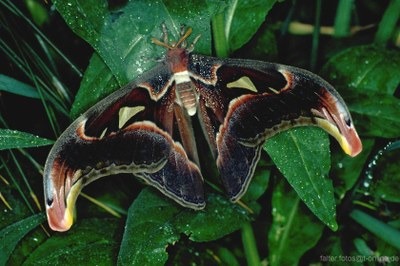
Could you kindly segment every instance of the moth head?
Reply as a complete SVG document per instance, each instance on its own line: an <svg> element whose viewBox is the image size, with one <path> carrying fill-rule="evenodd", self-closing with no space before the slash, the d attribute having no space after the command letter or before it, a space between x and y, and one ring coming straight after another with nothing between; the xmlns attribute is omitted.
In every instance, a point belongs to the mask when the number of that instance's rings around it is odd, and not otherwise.
<svg viewBox="0 0 400 266"><path fill-rule="evenodd" d="M320 97L321 105L318 110L314 109L312 111L316 116L316 120L317 124L333 136L339 143L345 153L353 157L359 154L362 150L362 144L355 128L349 112L344 102L339 95L331 94L333 93L325 89L324 90Z"/></svg>
<svg viewBox="0 0 400 266"><path fill-rule="evenodd" d="M76 171L68 167L66 163L61 161L59 158L55 158L52 163L46 163L44 178L44 185L46 212L50 228L55 231L65 231L69 230L73 223L74 217L74 210L75 202L82 188L82 171L80 170Z"/></svg>

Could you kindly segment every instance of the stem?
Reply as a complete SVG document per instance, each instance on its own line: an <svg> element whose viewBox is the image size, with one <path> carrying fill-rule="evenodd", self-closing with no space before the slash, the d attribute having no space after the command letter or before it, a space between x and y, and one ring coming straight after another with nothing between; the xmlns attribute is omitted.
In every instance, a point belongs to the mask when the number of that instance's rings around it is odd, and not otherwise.
<svg viewBox="0 0 400 266"><path fill-rule="evenodd" d="M285 36L287 33L291 23L292 23L293 15L296 8L297 0L292 0L292 4L290 9L281 27L281 31L280 32L281 36Z"/></svg>
<svg viewBox="0 0 400 266"><path fill-rule="evenodd" d="M250 223L246 223L242 228L241 233L242 231L242 241L246 258L247 262L247 265L252 266L259 266L260 264L260 260L254 235L254 233Z"/></svg>
<svg viewBox="0 0 400 266"><path fill-rule="evenodd" d="M386 44L390 38L396 27L396 24L399 18L400 14L400 0L392 0L389 4L379 24L377 32L375 36L375 43L382 44Z"/></svg>
<svg viewBox="0 0 400 266"><path fill-rule="evenodd" d="M222 13L217 13L212 19L212 31L214 43L215 51L217 57L225 58L229 56L229 44L225 34L224 27L224 13L220 12Z"/></svg>
<svg viewBox="0 0 400 266"><path fill-rule="evenodd" d="M353 4L353 0L340 0L338 4L334 25L334 33L335 37L345 37L349 35L351 16Z"/></svg>
<svg viewBox="0 0 400 266"><path fill-rule="evenodd" d="M321 7L321 0L317 0L316 3L316 8L315 27L313 33L312 45L311 58L310 63L310 67L311 71L315 71L317 62L318 54L319 39L320 31L320 27Z"/></svg>

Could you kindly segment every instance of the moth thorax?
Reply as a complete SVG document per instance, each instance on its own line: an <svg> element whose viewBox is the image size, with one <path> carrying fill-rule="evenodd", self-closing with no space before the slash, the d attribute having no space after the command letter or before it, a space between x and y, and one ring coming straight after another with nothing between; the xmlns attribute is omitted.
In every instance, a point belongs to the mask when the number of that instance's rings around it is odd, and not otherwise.
<svg viewBox="0 0 400 266"><path fill-rule="evenodd" d="M196 113L197 109L197 96L196 91L192 82L182 82L184 83L180 83L176 84L176 99L177 103L185 109L190 116L192 116Z"/></svg>

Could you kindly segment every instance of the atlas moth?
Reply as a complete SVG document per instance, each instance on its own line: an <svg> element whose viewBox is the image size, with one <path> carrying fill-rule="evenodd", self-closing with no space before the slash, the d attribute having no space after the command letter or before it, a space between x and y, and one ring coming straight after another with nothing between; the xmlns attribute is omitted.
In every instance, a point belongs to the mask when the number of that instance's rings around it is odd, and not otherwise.
<svg viewBox="0 0 400 266"><path fill-rule="evenodd" d="M153 43L165 47L167 51L165 57L158 65L96 104L72 123L59 138L51 149L45 165L44 176L45 203L49 225L53 230L66 231L72 226L74 204L82 188L100 177L120 173L130 173L141 179L184 207L199 210L205 208L204 183L192 123L194 119L198 119L219 173L222 184L230 200L236 202L244 195L252 178L265 141L280 132L296 126L314 125L321 127L338 141L345 153L355 157L363 148L345 103L336 90L319 76L305 70L290 66L253 60L237 59L222 59L193 53L195 42L187 48L187 39L193 30L182 28L180 39L174 43L168 43L167 29L163 27L164 36L162 42L153 38Z"/></svg>

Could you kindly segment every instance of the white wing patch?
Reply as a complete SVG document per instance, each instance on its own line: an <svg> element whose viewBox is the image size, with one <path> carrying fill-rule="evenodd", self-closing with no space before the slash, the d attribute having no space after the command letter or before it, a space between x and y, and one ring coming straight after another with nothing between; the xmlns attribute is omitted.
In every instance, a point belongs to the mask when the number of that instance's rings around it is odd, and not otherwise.
<svg viewBox="0 0 400 266"><path fill-rule="evenodd" d="M231 82L227 84L227 88L237 88L246 89L254 92L258 92L257 89L253 83L248 76L244 76L239 79L235 81Z"/></svg>
<svg viewBox="0 0 400 266"><path fill-rule="evenodd" d="M143 106L136 106L134 107L122 107L119 111L119 117L118 126L120 130L124 125L125 125L128 120L138 113L144 110L146 108Z"/></svg>

